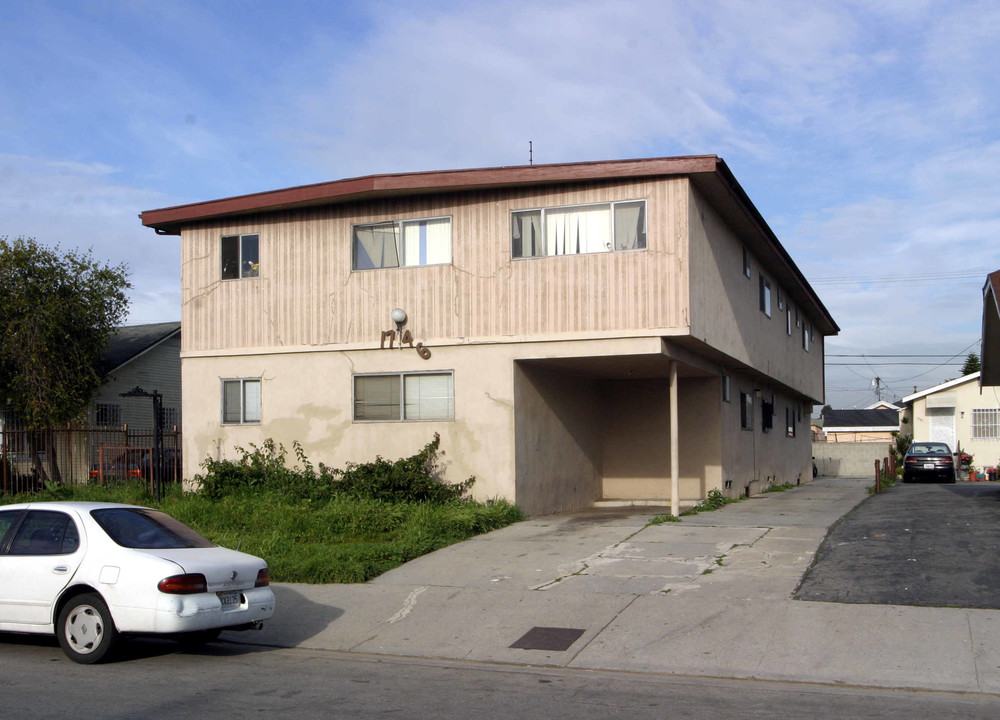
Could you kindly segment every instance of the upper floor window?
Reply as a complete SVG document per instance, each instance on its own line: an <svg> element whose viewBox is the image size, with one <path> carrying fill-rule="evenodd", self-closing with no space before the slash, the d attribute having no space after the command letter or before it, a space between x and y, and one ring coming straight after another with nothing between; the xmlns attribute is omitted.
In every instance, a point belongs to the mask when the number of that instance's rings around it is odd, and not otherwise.
<svg viewBox="0 0 1000 720"><path fill-rule="evenodd" d="M745 277L749 279L751 276L751 269L749 253L745 246L742 248L743 268L743 272Z"/></svg>
<svg viewBox="0 0 1000 720"><path fill-rule="evenodd" d="M352 229L352 270L358 270L448 264L452 262L451 237L451 217L395 221L355 225Z"/></svg>
<svg viewBox="0 0 1000 720"><path fill-rule="evenodd" d="M727 403L731 401L731 385L730 376L727 374L722 374L722 397L723 401Z"/></svg>
<svg viewBox="0 0 1000 720"><path fill-rule="evenodd" d="M222 381L222 423L227 424L252 424L259 423L261 418L261 383L260 378L249 378L245 379L228 379Z"/></svg>
<svg viewBox="0 0 1000 720"><path fill-rule="evenodd" d="M762 275L760 277L760 286L759 299L760 309L767 317L771 318L771 283L767 278Z"/></svg>
<svg viewBox="0 0 1000 720"><path fill-rule="evenodd" d="M802 345L804 350L808 352L810 348L811 338L812 340L811 334L812 335L810 327L808 321L802 321Z"/></svg>
<svg viewBox="0 0 1000 720"><path fill-rule="evenodd" d="M646 201L627 201L587 205L537 209L511 212L511 253L514 258L540 257L646 249Z"/></svg>
<svg viewBox="0 0 1000 720"><path fill-rule="evenodd" d="M790 303L786 309L786 332L788 336L792 336L792 309Z"/></svg>
<svg viewBox="0 0 1000 720"><path fill-rule="evenodd" d="M240 235L223 236L221 242L222 280L255 277L259 276L259 235L254 234Z"/></svg>

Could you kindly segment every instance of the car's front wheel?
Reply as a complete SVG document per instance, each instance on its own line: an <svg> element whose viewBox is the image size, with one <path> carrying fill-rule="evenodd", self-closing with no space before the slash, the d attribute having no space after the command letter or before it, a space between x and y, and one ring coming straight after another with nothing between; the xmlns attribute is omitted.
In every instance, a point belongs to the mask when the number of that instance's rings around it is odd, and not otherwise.
<svg viewBox="0 0 1000 720"><path fill-rule="evenodd" d="M73 661L83 664L92 664L100 662L107 657L117 643L118 634L109 610L102 598L95 594L88 593L79 595L69 600L59 613L56 630L59 642L65 654Z"/></svg>

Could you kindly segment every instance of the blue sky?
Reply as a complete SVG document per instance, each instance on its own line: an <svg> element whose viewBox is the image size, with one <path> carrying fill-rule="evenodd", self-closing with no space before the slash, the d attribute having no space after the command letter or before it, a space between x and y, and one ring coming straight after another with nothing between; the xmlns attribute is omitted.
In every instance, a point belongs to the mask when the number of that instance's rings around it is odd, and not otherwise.
<svg viewBox="0 0 1000 720"><path fill-rule="evenodd" d="M1000 3L908 0L815 2L695 0L580 2L252 2L60 2L4 0L0 5L5 48L0 53L0 235L34 237L47 244L94 249L97 257L130 265L134 286L130 323L176 320L180 317L179 240L141 228L137 213L158 207L374 173L524 164L531 139L536 163L713 153L723 157L843 329L828 341L827 401L835 407L863 406L875 400L870 381L881 376L887 396L905 395L958 375L964 353L978 350L984 275L1000 267L1000 92ZM945 357L881 358L877 355L919 353Z"/></svg>

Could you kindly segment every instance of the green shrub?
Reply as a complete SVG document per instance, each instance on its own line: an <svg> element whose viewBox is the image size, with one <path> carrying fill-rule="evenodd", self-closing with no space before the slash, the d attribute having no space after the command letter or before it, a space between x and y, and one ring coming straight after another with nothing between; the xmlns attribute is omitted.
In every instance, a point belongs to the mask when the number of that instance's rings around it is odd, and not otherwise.
<svg viewBox="0 0 1000 720"><path fill-rule="evenodd" d="M680 516L685 516L697 514L701 512L718 510L726 505L738 502L743 498L732 498L725 496L719 489L712 489L708 493L705 499L701 501L692 509L682 512Z"/></svg>
<svg viewBox="0 0 1000 720"><path fill-rule="evenodd" d="M378 455L373 461L358 464L350 462L344 470L329 468L321 464L317 472L297 441L293 445L299 465L293 468L286 466L286 449L269 438L260 446L250 444L250 450L239 447L240 458L235 460L206 459L203 464L205 473L194 478L204 496L217 500L230 495L252 492L278 492L289 497L314 501L325 501L338 496L394 502L420 502L443 503L462 498L476 481L474 477L453 485L440 482L438 462L440 438L436 433L433 440L412 456L389 462Z"/></svg>

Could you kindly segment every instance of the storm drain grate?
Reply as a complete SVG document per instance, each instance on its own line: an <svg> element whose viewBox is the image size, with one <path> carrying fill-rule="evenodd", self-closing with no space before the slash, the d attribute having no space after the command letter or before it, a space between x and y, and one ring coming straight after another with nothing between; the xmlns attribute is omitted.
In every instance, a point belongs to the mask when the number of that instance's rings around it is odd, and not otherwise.
<svg viewBox="0 0 1000 720"><path fill-rule="evenodd" d="M565 651L586 631L582 629L547 627L534 627L508 647L530 650Z"/></svg>

